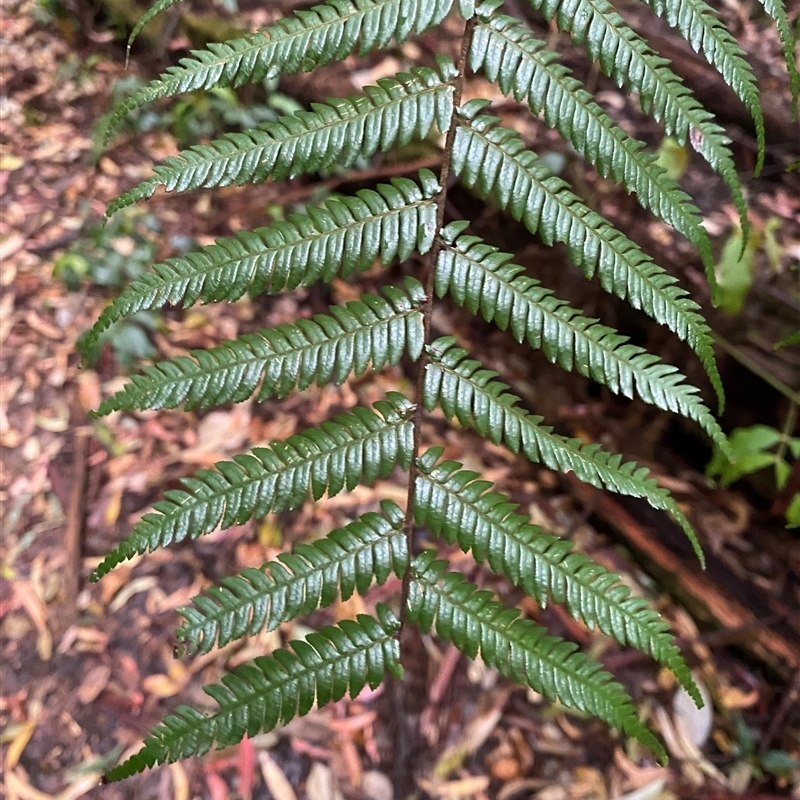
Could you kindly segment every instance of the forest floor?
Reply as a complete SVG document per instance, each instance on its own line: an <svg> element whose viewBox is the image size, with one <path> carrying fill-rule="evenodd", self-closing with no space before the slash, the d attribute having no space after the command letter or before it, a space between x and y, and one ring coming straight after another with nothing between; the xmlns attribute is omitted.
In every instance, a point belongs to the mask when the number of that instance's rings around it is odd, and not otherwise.
<svg viewBox="0 0 800 800"><path fill-rule="evenodd" d="M272 185L170 198L163 194L100 227L107 202L151 173L152 162L178 152L178 141L242 117L242 104L231 94L142 115L104 151L92 134L116 86L151 77L186 51L189 43L178 28L155 49L140 48L125 72L124 47L95 12L59 16L37 1L7 0L2 6L0 82L0 375L2 558L0 577L0 755L8 800L100 798L390 799L393 747L381 689L313 712L278 731L196 760L148 772L119 785L98 786L102 769L137 747L148 730L177 703L202 701L201 687L234 665L324 624L358 613L376 597L356 598L209 656L181 660L174 655L177 610L202 588L241 567L258 566L298 540L323 534L387 498L404 501L390 480L124 563L96 585L87 581L90 571L162 492L195 470L259 442L279 439L408 383L399 368L381 373L374 382L308 390L279 403L247 404L201 413L170 411L89 419L88 412L121 386L139 357L169 356L321 310L325 302L352 300L360 292L336 280L325 297L316 290L141 318L117 330L92 367L81 366L75 344L121 285L152 263L276 217L282 209L438 164L434 148L364 165L355 175L333 175ZM769 472L725 490L705 479L710 450L696 431L641 403L621 400L565 373L466 315L449 309L436 324L457 332L491 366L513 379L516 393L561 429L637 459L674 493L702 536L711 568L701 574L669 520L528 464L461 431L435 430L451 458L481 471L511 494L536 522L573 540L578 549L617 571L664 614L711 701L704 712L691 711L653 664L576 623L562 610L519 600L521 610L594 654L634 693L642 715L665 738L672 760L663 768L600 724L563 712L431 639L417 641L421 755L414 767L419 787L431 797L560 800L800 797L800 537L782 524L787 494L777 494ZM763 247L755 257L755 282L738 317L709 312L723 340L719 358L728 394L725 431L758 423L784 430L792 421L790 394L800 392L799 349L772 350L800 319L800 171L785 171L800 156L778 44L765 20L753 20L735 3L724 5L725 20L754 59L771 108L767 169L757 181L745 174L754 227L773 236L772 259ZM632 200L581 167L557 137L477 78L467 85L468 96L490 96L498 113L538 149L564 162L564 174L596 207L622 224L708 307L705 282L690 249L637 209ZM480 224L559 292L681 366L692 382L704 385L700 368L658 328L579 280L565 262L490 209L482 210ZM386 55L327 69L322 84L299 79L281 89L305 102L351 91L404 67L405 59L449 48L446 39L425 38ZM736 219L724 186L693 158L681 182L700 207L720 252ZM634 133L657 147L661 134L572 49L566 59ZM724 120L743 173L754 164L752 135L744 121ZM453 193L454 211L477 204L467 193ZM484 584L507 594L508 587L481 573ZM720 81L704 73L706 93L717 91ZM248 23L264 24L266 12L250 12Z"/></svg>

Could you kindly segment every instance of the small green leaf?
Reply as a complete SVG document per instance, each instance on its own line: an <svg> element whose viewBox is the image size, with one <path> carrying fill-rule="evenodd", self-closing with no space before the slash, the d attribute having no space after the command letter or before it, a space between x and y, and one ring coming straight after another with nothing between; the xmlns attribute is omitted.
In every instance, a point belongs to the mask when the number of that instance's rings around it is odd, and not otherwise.
<svg viewBox="0 0 800 800"><path fill-rule="evenodd" d="M717 303L728 315L735 316L742 310L753 280L753 262L755 253L759 246L761 237L756 234L750 236L745 246L742 245L742 231L738 227L733 230L725 244L717 266Z"/></svg>

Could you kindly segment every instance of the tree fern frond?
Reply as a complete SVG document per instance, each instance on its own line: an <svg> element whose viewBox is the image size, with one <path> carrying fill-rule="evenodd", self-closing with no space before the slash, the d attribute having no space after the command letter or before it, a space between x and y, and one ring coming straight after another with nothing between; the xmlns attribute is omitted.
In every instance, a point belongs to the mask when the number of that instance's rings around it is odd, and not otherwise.
<svg viewBox="0 0 800 800"><path fill-rule="evenodd" d="M118 564L140 553L207 534L219 527L227 528L273 511L296 508L310 496L316 501L326 493L331 496L362 483L369 485L380 477L386 477L397 464L407 470L413 455L413 404L400 394L391 392L371 410L358 408L289 438L218 463L215 469L205 469L181 481L187 490L172 490L165 493L166 499L154 504L155 513L146 514L127 538L105 558L93 573L92 580L97 580Z"/></svg>
<svg viewBox="0 0 800 800"><path fill-rule="evenodd" d="M668 24L679 31L697 53L701 53L712 66L716 69L752 115L756 130L758 146L758 157L755 173L759 173L763 164L765 144L765 134L763 114L759 101L756 78L744 52L736 40L718 18L716 11L703 0L642 0L659 16L663 17Z"/></svg>
<svg viewBox="0 0 800 800"><path fill-rule="evenodd" d="M642 348L629 343L628 338L571 308L537 281L524 275L524 268L509 262L514 257L486 244L479 237L461 236L447 244L449 237L467 223L454 223L443 231L444 244L437 259L435 278L436 294L441 297L448 291L458 304L494 323L503 330L510 329L517 342L527 341L533 348L540 349L550 361L569 371L574 370L607 386L613 391L631 398L638 396L646 402L695 420L719 447L727 447L727 439L716 420L700 398L696 388L685 383L682 374Z"/></svg>
<svg viewBox="0 0 800 800"><path fill-rule="evenodd" d="M414 621L425 631L435 630L438 636L452 642L472 659L479 654L486 664L551 699L558 699L566 706L592 714L640 741L664 763L667 757L662 745L640 720L627 692L599 664L577 650L577 645L546 634L546 630L529 620L519 619L519 612L491 599L491 593L480 590L458 573L446 572L447 562L435 560L435 553L427 551L415 559L407 606L409 619Z"/></svg>
<svg viewBox="0 0 800 800"><path fill-rule="evenodd" d="M695 303L675 284L676 280L657 265L636 245L583 203L569 189L566 183L552 174L535 154L528 150L517 133L497 124L497 118L478 114L484 102L474 100L458 111L463 123L456 132L452 163L453 170L467 186L474 189L483 197L492 196L517 219L549 245L558 240L566 245L570 259L590 278L598 271L601 286L668 327L691 346L701 360L722 405L724 396L713 350L713 338Z"/></svg>
<svg viewBox="0 0 800 800"><path fill-rule="evenodd" d="M246 335L212 348L192 351L189 356L180 356L143 368L143 375L135 375L123 389L100 405L97 416L120 410L171 408L184 404L187 409L241 402L252 395L260 382L259 402L271 396L283 398L296 388L303 390L311 385L342 384L351 373L361 377L370 367L376 371L398 363L406 350L415 361L423 348L424 335L421 306L425 298L424 289L415 279L406 278L406 292L390 286L383 288L384 298L368 294L343 306L332 306L329 315L318 314L313 318Z"/></svg>
<svg viewBox="0 0 800 800"><path fill-rule="evenodd" d="M792 31L783 0L759 0L766 13L775 21L783 49L789 77L789 84L792 97L792 114L795 119L797 115L798 93L800 89L800 72L795 55L796 42L800 36Z"/></svg>
<svg viewBox="0 0 800 800"><path fill-rule="evenodd" d="M415 251L424 254L431 248L436 227L436 206L433 199L440 186L432 172L420 171L421 190L415 181L398 177L374 190L361 190L354 196L328 199L321 208L308 207L305 214L291 214L287 220L250 232L239 232L235 238L218 239L216 244L154 266L154 272L138 278L109 305L79 344L84 355L96 345L100 335L118 320L144 310L152 310L168 305L187 307L197 302L234 302L249 292L251 296L308 286L319 280L328 282L339 273L346 277L372 266L376 259L385 266L395 259L405 260Z"/></svg>
<svg viewBox="0 0 800 800"><path fill-rule="evenodd" d="M189 706L180 706L146 737L142 750L105 775L108 781L117 781L160 763L171 762L194 755L203 755L213 746L229 746L308 713L315 703L321 707L348 694L355 699L365 685L375 688L383 681L387 670L398 678L402 675L397 637L400 623L387 607L380 605L377 609L378 619L360 614L356 620L345 620L307 636L305 640L291 642L292 652L284 648L240 666L223 676L221 683L203 687L219 706L215 713L206 715Z"/></svg>
<svg viewBox="0 0 800 800"><path fill-rule="evenodd" d="M507 392L508 386L497 380L497 373L482 367L481 363L468 357L467 351L457 346L453 337L442 337L429 346L430 361L426 368L422 399L427 410L440 407L448 418L456 417L461 425L470 427L496 444L504 442L513 453L523 452L528 459L563 473L574 472L577 478L596 487L647 500L655 508L668 511L684 531L702 564L704 559L696 534L670 494L650 477L647 469L639 467L633 462L623 462L621 456L604 451L597 445L584 445L580 441L555 434L550 427L541 425L542 417L532 415L517 405L519 398Z"/></svg>
<svg viewBox="0 0 800 800"><path fill-rule="evenodd" d="M136 23L129 36L127 41L126 52L126 67L127 67L130 55L131 48L138 35L151 20L171 7L186 0L156 0L156 2L145 11Z"/></svg>
<svg viewBox="0 0 800 800"><path fill-rule="evenodd" d="M470 63L473 70L481 69L489 79L498 83L501 91L527 103L535 114L543 113L545 122L555 129L605 177L611 177L629 192L635 192L641 204L697 245L705 257L710 257L710 246L698 212L690 199L657 163L657 156L646 151L644 143L627 136L574 77L568 68L558 63L558 54L546 49L546 43L534 37L529 28L513 17L495 14L483 17L471 42ZM484 3L478 12L486 15L499 0L494 3Z"/></svg>
<svg viewBox="0 0 800 800"><path fill-rule="evenodd" d="M459 12L464 19L467 20L471 19L475 13L475 0L458 0Z"/></svg>
<svg viewBox="0 0 800 800"><path fill-rule="evenodd" d="M666 131L682 143L689 140L694 148L727 183L738 211L746 240L749 229L746 204L741 184L729 147L730 140L708 111L698 102L690 90L668 66L669 61L655 54L619 14L608 0L530 0L532 6L541 11L548 20L556 19L559 28L570 32L585 48L592 59L598 61L603 72L621 86L625 85L638 93L642 109L653 116L664 125ZM713 271L706 270L709 281L714 285Z"/></svg>
<svg viewBox="0 0 800 800"><path fill-rule="evenodd" d="M237 87L249 82L258 83L265 79L305 71L344 58L354 52L363 55L375 48L384 48L393 39L400 42L439 23L449 12L453 0L329 0L308 10L300 10L255 34L221 43L210 43L207 49L192 51L192 57L181 59L180 66L170 67L163 76L137 91L116 108L109 123L110 132L126 114L158 99L196 90L230 86Z"/></svg>
<svg viewBox="0 0 800 800"><path fill-rule="evenodd" d="M192 604L178 609L185 621L178 630L177 639L191 652L207 652L215 646L223 646L246 635L253 635L263 630L272 630L282 623L330 605L340 596L345 601L356 591L363 595L374 580L381 586L392 573L402 578L408 566L407 540L403 532L404 512L390 500L381 504L383 515L372 512L310 544L300 543L294 546L292 553L282 554L258 569L248 568L236 575L223 579L222 584L193 599Z"/></svg>
<svg viewBox="0 0 800 800"><path fill-rule="evenodd" d="M504 575L545 608L549 600L566 606L573 617L599 629L622 644L630 644L670 669L700 706L702 700L689 669L675 644L666 622L641 598L634 598L618 576L581 554L572 551L572 543L554 536L531 524L508 497L490 490L494 487L477 473L461 469L461 464L449 461L438 463L442 448L431 448L418 461L420 472L417 477L414 498L414 519L451 544L458 543L464 552L471 551L476 560L487 563L496 574Z"/></svg>
<svg viewBox="0 0 800 800"><path fill-rule="evenodd" d="M312 111L300 111L241 133L230 133L208 144L194 146L154 168L155 175L120 196L108 206L107 215L112 215L123 208L152 195L160 185L168 191L183 192L198 189L263 182L269 177L279 180L336 166L350 167L358 158L426 137L435 123L443 133L448 129L452 112L454 64L441 55L437 60L440 72L424 67L379 80L377 86L364 87L364 94L312 104Z"/></svg>

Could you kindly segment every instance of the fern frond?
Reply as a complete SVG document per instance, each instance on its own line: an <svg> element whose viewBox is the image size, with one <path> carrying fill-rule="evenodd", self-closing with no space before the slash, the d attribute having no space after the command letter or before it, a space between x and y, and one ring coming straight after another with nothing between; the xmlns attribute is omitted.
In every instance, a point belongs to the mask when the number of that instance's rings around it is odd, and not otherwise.
<svg viewBox="0 0 800 800"><path fill-rule="evenodd" d="M570 260L591 278L597 270L602 288L618 296L666 326L689 344L700 359L723 407L724 394L713 351L713 338L696 305L666 272L652 261L640 248L584 204L569 189L566 183L552 174L535 154L528 150L517 133L497 124L497 118L479 114L484 101L472 101L458 111L463 123L456 132L452 163L453 172L482 197L492 196L517 219L550 246L557 240L566 244Z"/></svg>
<svg viewBox="0 0 800 800"><path fill-rule="evenodd" d="M800 72L795 55L795 46L800 36L792 31L783 0L759 0L766 13L775 21L784 53L785 60L789 76L789 84L792 97L792 114L795 119L797 115L798 94L800 90Z"/></svg>
<svg viewBox="0 0 800 800"><path fill-rule="evenodd" d="M531 524L507 496L491 491L493 487L477 473L462 469L460 464L449 461L437 463L443 448L429 449L418 461L420 471L416 480L414 503L415 520L451 544L457 543L464 552L471 551L476 560L487 563L493 572L506 577L532 597L544 608L549 601L566 605L572 616L614 638L621 644L630 644L670 669L700 706L702 699L666 622L641 598L634 598L618 576L581 554L572 551L572 543L554 536Z"/></svg>
<svg viewBox="0 0 800 800"><path fill-rule="evenodd" d="M160 763L176 761L194 755L202 755L214 746L224 747L238 743L246 736L252 737L309 712L315 703L320 707L349 695L355 698L366 685L375 688L383 681L387 670L399 678L402 674L399 658L399 644L396 637L400 622L386 606L377 607L378 619L360 614L356 620L345 620L291 643L292 652L284 648L240 666L223 676L222 683L207 686L203 689L220 706L214 714L206 715L189 706L180 706L146 737L142 750L106 774L106 781L117 781Z"/></svg>
<svg viewBox="0 0 800 800"><path fill-rule="evenodd" d="M289 438L218 463L215 469L205 469L181 481L187 490L172 490L165 493L166 499L154 504L155 513L146 514L127 538L112 551L95 570L91 580L97 580L118 564L140 553L208 534L218 527L227 528L273 511L296 508L310 496L316 501L326 493L331 497L344 489L351 490L360 483L369 485L380 477L386 477L397 464L407 470L413 454L413 404L400 394L391 391L386 400L374 403L374 411L360 407Z"/></svg>
<svg viewBox="0 0 800 800"><path fill-rule="evenodd" d="M758 157L755 174L759 173L763 164L765 147L765 132L763 114L759 101L756 78L743 50L718 17L716 11L703 0L642 0L659 16L663 17L668 24L679 31L697 53L701 53L712 66L716 69L752 115L756 131L758 146Z"/></svg>
<svg viewBox="0 0 800 800"><path fill-rule="evenodd" d="M408 566L407 540L403 532L404 512L390 500L381 503L382 515L372 512L310 544L300 543L294 546L292 553L285 553L258 569L248 568L236 575L224 578L222 584L193 599L192 604L178 609L185 620L177 632L177 639L191 652L207 652L215 646L221 647L246 635L253 635L263 630L272 630L282 623L328 606L339 597L346 601L355 591L363 595L374 580L381 586L392 573L401 579Z"/></svg>
<svg viewBox="0 0 800 800"><path fill-rule="evenodd" d="M470 427L496 444L503 442L514 453L522 452L530 460L563 473L573 472L577 478L596 487L646 500L654 508L667 511L685 532L702 564L704 559L696 534L670 494L650 477L647 469L639 467L633 462L623 462L621 456L604 451L597 445L584 445L580 441L555 434L550 427L541 425L542 417L532 415L518 406L519 398L507 392L508 386L497 380L497 373L484 368L462 348L456 346L454 337L442 337L429 346L430 361L426 368L423 392L424 407L429 410L438 406L448 418L456 418L461 425Z"/></svg>
<svg viewBox="0 0 800 800"><path fill-rule="evenodd" d="M321 208L308 207L305 214L291 214L287 220L249 232L239 232L235 238L218 239L216 244L154 266L153 273L139 277L110 304L79 344L84 355L96 345L101 334L117 321L140 311L157 309L167 305L187 307L197 302L234 302L249 292L251 296L309 286L319 280L330 282L337 273L346 277L372 266L376 259L385 266L395 259L406 260L415 251L424 254L431 248L436 227L436 206L433 199L440 186L432 172L424 170L419 173L422 190L415 182L405 178L397 178L372 190L361 190L354 196L328 199Z"/></svg>
<svg viewBox="0 0 800 800"><path fill-rule="evenodd" d="M628 338L571 308L537 281L524 275L524 268L509 262L514 257L486 244L479 237L465 236L454 237L467 223L451 223L442 233L445 242L438 256L435 275L436 294L440 297L449 292L458 304L494 323L502 330L510 329L517 342L527 341L534 349L540 349L550 361L569 371L574 370L607 386L613 391L631 398L638 396L646 402L695 420L718 446L727 447L727 439L716 420L700 398L696 388L685 383L682 374L642 348L629 343Z"/></svg>
<svg viewBox="0 0 800 800"><path fill-rule="evenodd" d="M694 243L706 258L711 256L710 246L698 212L690 199L657 163L657 156L646 151L644 143L627 136L574 77L568 68L558 63L558 54L546 49L545 42L535 38L529 29L513 17L495 14L486 16L500 0L480 6L479 13L484 15L475 31L470 50L470 64L473 70L482 70L490 80L496 82L504 93L526 102L535 114L542 113L546 123L555 129L605 177L611 177L628 191L636 193L642 205Z"/></svg>
<svg viewBox="0 0 800 800"><path fill-rule="evenodd" d="M230 133L208 144L193 146L154 168L155 175L120 196L107 207L108 216L138 201L150 197L160 185L167 191L183 192L198 189L263 182L270 177L275 181L332 167L348 168L359 158L427 136L435 123L442 132L448 129L452 112L454 64L441 55L437 60L440 72L424 67L379 80L377 86L364 87L364 94L312 104L312 111L300 111L241 133Z"/></svg>
<svg viewBox="0 0 800 800"><path fill-rule="evenodd" d="M283 398L296 388L303 390L311 385L342 384L351 373L360 377L370 368L376 371L398 363L406 350L414 361L418 358L425 342L421 306L425 298L424 289L415 279L406 278L406 292L390 286L383 288L384 298L368 294L343 306L332 306L329 315L320 314L311 319L249 334L210 349L192 351L189 356L180 356L143 368L143 375L134 375L124 389L102 403L95 415L100 416L120 410L171 408L184 404L187 409L241 402L252 395L260 382L259 401L273 396Z"/></svg>
<svg viewBox="0 0 800 800"><path fill-rule="evenodd" d="M413 574L407 603L408 617L427 632L435 629L438 636L451 642L471 658L480 654L484 662L516 681L527 685L550 699L559 700L566 706L592 714L640 741L662 761L666 762L666 753L658 740L640 720L627 692L599 664L577 650L577 645L547 634L545 629L519 617L519 612L493 600L490 592L480 590L458 573L446 572L447 562L435 560L435 553L427 550L412 563Z"/></svg>
<svg viewBox="0 0 800 800"><path fill-rule="evenodd" d="M729 146L730 140L708 111L698 102L690 90L668 66L669 61L655 54L619 14L609 0L530 0L532 6L541 11L548 20L555 18L559 29L571 32L577 41L583 45L591 59L598 61L603 73L637 93L643 110L651 114L664 125L666 131L682 144L689 140L694 148L725 181L730 190L746 235L749 230L746 201ZM707 270L708 280L714 285L713 270Z"/></svg>
<svg viewBox="0 0 800 800"><path fill-rule="evenodd" d="M451 8L452 0L329 0L308 10L300 10L255 34L221 43L210 43L207 49L193 51L190 58L181 59L180 66L170 67L163 76L137 91L115 109L109 124L110 132L127 113L159 99L191 91L216 87L237 87L249 82L258 83L265 79L312 69L343 58L355 52L362 56L374 48L385 48L392 38L400 42L441 22Z"/></svg>
<svg viewBox="0 0 800 800"><path fill-rule="evenodd" d="M126 49L126 67L127 67L130 55L131 48L138 35L151 20L171 7L186 0L156 0L156 2L146 10L139 19L128 37Z"/></svg>

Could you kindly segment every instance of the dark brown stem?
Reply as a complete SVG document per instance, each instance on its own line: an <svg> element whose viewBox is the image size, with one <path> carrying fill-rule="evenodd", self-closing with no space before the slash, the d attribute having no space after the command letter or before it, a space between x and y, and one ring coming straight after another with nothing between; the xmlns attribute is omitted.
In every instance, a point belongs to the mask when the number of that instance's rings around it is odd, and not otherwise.
<svg viewBox="0 0 800 800"><path fill-rule="evenodd" d="M453 86L453 101L454 113L446 137L439 180L440 190L437 196L436 234L431 248L424 258L421 273L421 281L425 288L426 298L422 308L425 347L419 360L415 394L416 407L413 414L413 458L409 469L407 502L403 529L406 537L409 556L413 556L413 535L414 527L413 508L415 497L415 487L418 470L416 460L420 450L423 415L423 392L426 368L430 360L427 349L431 342L431 322L433 307L436 262L442 247L441 232L444 222L450 172L450 164L458 125L455 110L460 106L469 49L477 20L474 16L466 22L457 67L457 74ZM406 607L412 571L407 570L403 579L400 612L401 624L405 625Z"/></svg>
<svg viewBox="0 0 800 800"><path fill-rule="evenodd" d="M403 528L410 559L414 554L414 516L415 488L418 471L416 460L421 448L424 409L423 394L426 368L430 360L427 349L431 342L431 321L433 308L436 262L442 246L441 232L444 222L450 172L450 164L458 125L455 110L460 106L470 44L477 19L474 17L466 22L457 65L457 75L453 84L453 116L446 135L439 180L440 190L436 199L436 233L432 246L423 261L420 279L425 288L426 298L422 308L425 346L419 360L414 400L416 405L413 415L413 456L408 475L408 488L406 508ZM409 723L405 681L396 681L394 685L394 702L398 735L394 768L394 795L397 800L405 800L414 790L412 741L413 737ZM409 566L403 578L400 611L401 628L398 634L402 652L409 630L406 625L408 599L412 574Z"/></svg>

